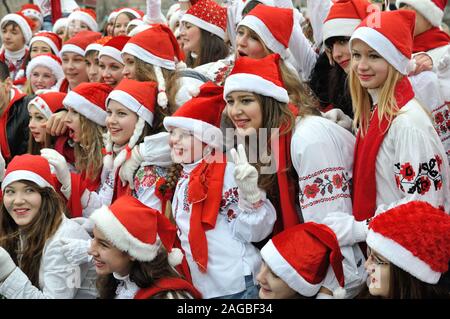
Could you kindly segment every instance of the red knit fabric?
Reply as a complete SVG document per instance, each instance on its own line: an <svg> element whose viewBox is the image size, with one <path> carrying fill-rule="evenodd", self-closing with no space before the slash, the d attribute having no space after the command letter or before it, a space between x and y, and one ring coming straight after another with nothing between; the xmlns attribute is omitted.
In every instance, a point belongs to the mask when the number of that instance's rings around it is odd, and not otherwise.
<svg viewBox="0 0 450 319"><path fill-rule="evenodd" d="M434 27L414 37L414 42L413 53L421 52L425 52L439 47L445 46L450 44L450 36L438 28Z"/></svg>
<svg viewBox="0 0 450 319"><path fill-rule="evenodd" d="M150 287L140 289L135 296L134 299L149 299L157 294L161 292L170 291L185 291L192 295L196 299L201 299L202 295L195 287L185 280L180 278L163 278L154 283L154 285Z"/></svg>

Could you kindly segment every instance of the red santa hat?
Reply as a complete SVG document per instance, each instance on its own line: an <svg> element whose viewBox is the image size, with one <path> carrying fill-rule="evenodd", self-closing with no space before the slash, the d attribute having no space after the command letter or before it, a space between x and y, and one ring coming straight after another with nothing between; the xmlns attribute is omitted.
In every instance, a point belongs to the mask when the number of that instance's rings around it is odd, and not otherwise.
<svg viewBox="0 0 450 319"><path fill-rule="evenodd" d="M308 222L291 227L276 235L262 248L261 253L262 258L274 273L279 277L291 288L303 296L311 297L317 294L321 288L330 266L333 270L340 287L344 287L343 257L336 236L331 229L322 224L317 224L313 222ZM345 296L345 289L339 288L332 292L335 298L340 299Z"/></svg>
<svg viewBox="0 0 450 319"><path fill-rule="evenodd" d="M27 3L29 4L25 4L21 7L20 12L24 15L30 18L33 18L38 19L42 26L43 21L43 17L42 13L38 5Z"/></svg>
<svg viewBox="0 0 450 319"><path fill-rule="evenodd" d="M126 13L131 14L134 18L138 19L142 19L144 15L144 12L135 8L131 8L125 7L118 10L118 11L115 18L122 13Z"/></svg>
<svg viewBox="0 0 450 319"><path fill-rule="evenodd" d="M26 43L27 43L31 40L32 36L32 31L35 26L35 23L29 18L25 16L20 12L16 12L18 13L13 13L5 15L1 20L0 23L0 28L3 29L4 24L10 21L14 22L18 25L22 32Z"/></svg>
<svg viewBox="0 0 450 319"><path fill-rule="evenodd" d="M113 38L112 36L105 36L88 45L85 50L85 55L90 51L97 51L99 52L103 46L105 44Z"/></svg>
<svg viewBox="0 0 450 319"><path fill-rule="evenodd" d="M39 94L29 102L28 107L28 112L31 106L35 106L47 119L54 113L59 110L63 108L63 101L66 96L66 93L58 92L48 92Z"/></svg>
<svg viewBox="0 0 450 319"><path fill-rule="evenodd" d="M368 246L392 263L422 281L431 284L436 284L439 280L441 274L447 272L450 259L450 216L426 202L412 201L389 210L377 216L371 221L366 241Z"/></svg>
<svg viewBox="0 0 450 319"><path fill-rule="evenodd" d="M54 24L52 30L55 34L61 28L66 28L68 24L68 18L59 18Z"/></svg>
<svg viewBox="0 0 450 319"><path fill-rule="evenodd" d="M117 36L112 38L107 42L103 45L99 52L98 59L102 56L108 56L114 59L122 64L124 64L121 54L121 52L124 47L129 40L131 38L127 36Z"/></svg>
<svg viewBox="0 0 450 319"><path fill-rule="evenodd" d="M72 38L66 41L63 46L60 53L62 57L62 55L67 52L72 52L84 56L86 49L88 45L93 43L102 37L100 32L89 31L85 30L87 31L82 31L78 33Z"/></svg>
<svg viewBox="0 0 450 319"><path fill-rule="evenodd" d="M415 12L408 10L397 10L386 12L375 12L364 19L354 32L350 40L350 47L354 39L360 39L368 45L379 54L398 71L402 74L407 75L415 67L411 60L413 43L413 36L415 24ZM373 22L378 20L378 24Z"/></svg>
<svg viewBox="0 0 450 319"><path fill-rule="evenodd" d="M165 25L158 24L137 34L130 39L122 50L122 54L125 53L132 55L149 64L153 65L158 83L158 104L162 107L166 107L168 102L167 96L165 92L166 87L161 68L164 68L170 70L175 70L177 65L181 63L184 59L184 55L172 31Z"/></svg>
<svg viewBox="0 0 450 319"><path fill-rule="evenodd" d="M171 127L181 128L190 132L198 139L215 148L221 148L223 140L222 132L220 128L221 115L225 105L223 98L223 88L215 85L211 82L207 82L200 87L199 94L187 102L182 106L171 116L165 117L163 123L167 131Z"/></svg>
<svg viewBox="0 0 450 319"><path fill-rule="evenodd" d="M80 21L86 24L91 31L98 31L98 25L96 21L96 13L94 10L85 8L81 8L73 11L72 12L68 17L69 25L71 21L76 21L74 20Z"/></svg>
<svg viewBox="0 0 450 319"><path fill-rule="evenodd" d="M447 0L396 0L396 6L399 8L401 4L406 4L412 7L425 17L433 26L438 27L440 26L443 20L444 14L445 9L447 5Z"/></svg>
<svg viewBox="0 0 450 319"><path fill-rule="evenodd" d="M344 36L350 38L353 32L356 28L369 13L368 8L371 4L366 0L340 0L335 2L331 7L329 13L324 22L323 27L323 42L332 37Z"/></svg>
<svg viewBox="0 0 450 319"><path fill-rule="evenodd" d="M227 20L227 9L221 6L215 2L211 0L198 0L193 6L188 9L181 19L181 22L187 22L192 24L200 28L218 36L222 39L224 39L226 30Z"/></svg>
<svg viewBox="0 0 450 319"><path fill-rule="evenodd" d="M44 157L37 155L24 154L15 156L8 165L1 186L3 193L7 186L14 182L24 180L34 182L40 187L49 187L55 190L55 182L51 172L49 163Z"/></svg>
<svg viewBox="0 0 450 319"><path fill-rule="evenodd" d="M279 66L280 55L276 54L271 54L261 59L254 59L247 57L241 57L237 59L233 68L228 77L226 78L224 86L224 100L228 94L235 91L245 91L255 93L273 98L280 102L287 103L289 102L289 98L287 90L284 87Z"/></svg>
<svg viewBox="0 0 450 319"><path fill-rule="evenodd" d="M118 14L118 12L123 8L117 8L114 10L109 14L107 22L109 23L113 23L115 20Z"/></svg>
<svg viewBox="0 0 450 319"><path fill-rule="evenodd" d="M31 59L27 66L26 71L26 76L29 80L34 69L38 66L42 66L50 69L52 73L55 77L57 81L57 83L61 83L65 76L64 75L62 67L62 63L60 58L52 54L40 54Z"/></svg>
<svg viewBox="0 0 450 319"><path fill-rule="evenodd" d="M112 87L104 83L81 83L68 93L63 101L63 105L67 108L71 107L77 112L99 125L106 126L106 119L107 115L105 105L106 100L109 94L112 90Z"/></svg>
<svg viewBox="0 0 450 319"><path fill-rule="evenodd" d="M29 44L30 48L35 41L41 41L49 45L54 54L58 56L62 47L62 41L60 37L55 33L46 31L42 31L44 32L39 32L34 35L31 40Z"/></svg>
<svg viewBox="0 0 450 319"><path fill-rule="evenodd" d="M94 222L96 227L115 247L142 262L150 262L157 256L161 248L164 247L168 253L169 265L175 266L181 263L183 256L180 250L173 247L176 237L176 227L162 214L158 211L146 206L137 199L131 196L126 195L120 197L109 207L103 206L95 211L90 217Z"/></svg>

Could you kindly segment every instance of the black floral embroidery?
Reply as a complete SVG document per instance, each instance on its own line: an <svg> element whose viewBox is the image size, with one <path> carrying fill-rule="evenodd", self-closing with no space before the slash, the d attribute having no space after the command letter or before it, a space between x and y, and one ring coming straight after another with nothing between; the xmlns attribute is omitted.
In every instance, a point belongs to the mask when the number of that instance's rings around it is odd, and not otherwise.
<svg viewBox="0 0 450 319"><path fill-rule="evenodd" d="M413 166L409 162L403 163L396 163L395 166L396 170L395 177L397 187L402 191L411 194L417 193L423 195L430 191L433 186L435 191L442 189L442 176L440 172L442 161L441 157L439 155L435 155L435 157L430 159L431 160L419 164L417 172L415 171Z"/></svg>

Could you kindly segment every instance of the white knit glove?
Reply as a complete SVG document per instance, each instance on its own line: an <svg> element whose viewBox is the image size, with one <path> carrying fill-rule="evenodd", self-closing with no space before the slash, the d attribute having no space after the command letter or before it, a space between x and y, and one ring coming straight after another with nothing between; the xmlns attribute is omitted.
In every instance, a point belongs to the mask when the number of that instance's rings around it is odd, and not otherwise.
<svg viewBox="0 0 450 319"><path fill-rule="evenodd" d="M0 246L0 282L2 282L7 279L9 275L13 272L16 267L16 266L14 262L9 254L4 248Z"/></svg>
<svg viewBox="0 0 450 319"><path fill-rule="evenodd" d="M244 198L246 200L252 204L256 203L260 201L262 197L262 193L258 186L258 173L255 167L249 164L243 144L238 144L237 151L233 148L230 152L232 159L235 165L234 175L236 183L241 194Z"/></svg>
<svg viewBox="0 0 450 319"><path fill-rule="evenodd" d="M93 235L93 229L95 225L95 223L91 219L84 217L78 217L70 219L83 227L83 228L88 234Z"/></svg>
<svg viewBox="0 0 450 319"><path fill-rule="evenodd" d="M329 120L350 131L351 131L352 127L352 119L347 115L340 109L336 108L334 108L325 113L322 113L323 117Z"/></svg>
<svg viewBox="0 0 450 319"><path fill-rule="evenodd" d="M122 182L123 185L129 184L130 189L134 189L134 175L136 171L140 166L143 161L144 160L139 151L139 147L134 147L131 152L131 157L122 164L119 170L119 177Z"/></svg>
<svg viewBox="0 0 450 319"><path fill-rule="evenodd" d="M88 251L91 245L91 240L87 240L68 238L61 238L60 240L62 252L64 256L70 264L75 265L79 265L90 262L93 256L88 255Z"/></svg>
<svg viewBox="0 0 450 319"><path fill-rule="evenodd" d="M5 160L2 154L1 149L0 150L0 182L4 180L3 179L5 174L6 169L6 165Z"/></svg>
<svg viewBox="0 0 450 319"><path fill-rule="evenodd" d="M144 21L148 24L154 24L156 23L167 24L167 21L161 11L161 0L146 0L146 14L144 17Z"/></svg>
<svg viewBox="0 0 450 319"><path fill-rule="evenodd" d="M439 81L440 88L444 98L446 102L450 102L450 47L446 54L444 54L438 63L437 68L437 73Z"/></svg>
<svg viewBox="0 0 450 319"><path fill-rule="evenodd" d="M339 212L332 212L327 214L321 223L331 228L336 235L338 241L341 246L346 245L352 245L356 243L365 241L368 231L368 221L356 221L353 215L347 213Z"/></svg>
<svg viewBox="0 0 450 319"><path fill-rule="evenodd" d="M58 180L62 184L61 191L66 198L69 199L71 194L71 177L69 168L65 158L60 153L53 149L45 148L40 150L42 157L47 159L50 165L54 168L56 176Z"/></svg>

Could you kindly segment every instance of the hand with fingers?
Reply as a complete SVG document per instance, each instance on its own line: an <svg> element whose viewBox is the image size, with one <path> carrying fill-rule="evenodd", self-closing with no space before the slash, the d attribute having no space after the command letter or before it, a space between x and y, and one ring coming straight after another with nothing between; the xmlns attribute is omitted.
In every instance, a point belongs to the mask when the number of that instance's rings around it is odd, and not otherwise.
<svg viewBox="0 0 450 319"><path fill-rule="evenodd" d="M255 167L249 164L245 150L243 144L238 144L237 151L233 148L230 152L233 161L235 165L234 175L236 183L244 199L253 204L257 203L262 199L262 195L261 191L258 186L258 180L259 174Z"/></svg>
<svg viewBox="0 0 450 319"><path fill-rule="evenodd" d="M45 148L40 151L42 156L47 159L50 165L55 169L55 173L58 180L62 184L61 191L66 198L66 199L70 199L71 189L71 177L69 168L65 158L60 153L53 149Z"/></svg>
<svg viewBox="0 0 450 319"><path fill-rule="evenodd" d="M63 110L65 111L60 111L51 115L49 119L47 120L46 125L47 134L49 134L53 136L60 136L64 134L67 130L67 126L66 126L64 121L66 117L67 113L67 111Z"/></svg>

